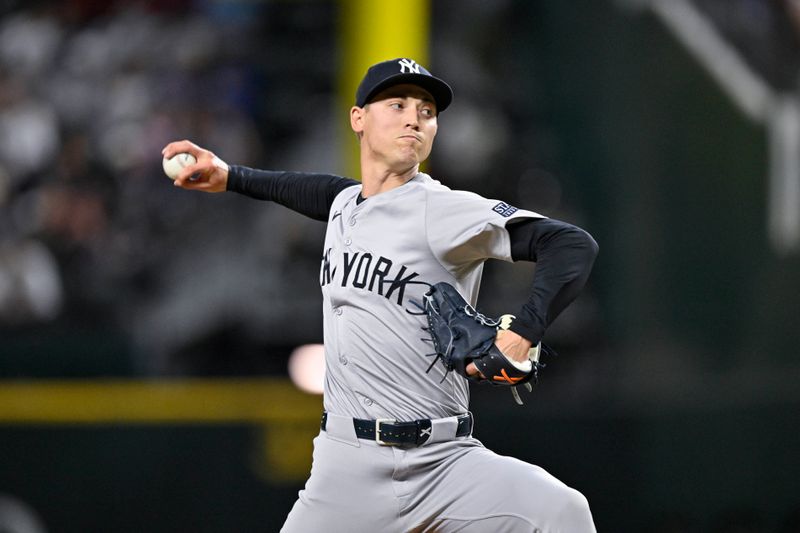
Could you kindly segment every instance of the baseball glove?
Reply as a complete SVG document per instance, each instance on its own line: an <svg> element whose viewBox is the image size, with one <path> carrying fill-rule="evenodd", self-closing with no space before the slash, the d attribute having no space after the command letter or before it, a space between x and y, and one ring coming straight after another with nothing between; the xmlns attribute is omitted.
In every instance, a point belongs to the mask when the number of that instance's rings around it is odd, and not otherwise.
<svg viewBox="0 0 800 533"><path fill-rule="evenodd" d="M512 361L501 352L494 343L498 329L508 329L514 315L504 315L497 319L492 319L480 313L469 304L452 285L445 282L435 283L424 296L422 309L427 316L428 327L424 329L430 333L435 352L430 356L436 356L427 371L428 373L439 360L445 365L446 373L453 371L471 380L499 386L509 386L517 403L523 404L515 387L522 385L530 392L532 388L531 382L537 382L539 368L543 366L539 361L541 343L530 351L529 360L522 363ZM482 375L471 376L467 374L466 367L473 362Z"/></svg>

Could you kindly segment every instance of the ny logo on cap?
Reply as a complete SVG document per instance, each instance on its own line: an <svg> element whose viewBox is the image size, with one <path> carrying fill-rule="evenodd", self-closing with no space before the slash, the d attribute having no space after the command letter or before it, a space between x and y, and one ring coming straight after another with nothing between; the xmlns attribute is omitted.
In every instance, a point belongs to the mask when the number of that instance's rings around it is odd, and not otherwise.
<svg viewBox="0 0 800 533"><path fill-rule="evenodd" d="M420 66L414 60L408 59L400 59L399 64L401 68L400 73L406 73L406 68L409 73L413 73L418 74L420 73Z"/></svg>

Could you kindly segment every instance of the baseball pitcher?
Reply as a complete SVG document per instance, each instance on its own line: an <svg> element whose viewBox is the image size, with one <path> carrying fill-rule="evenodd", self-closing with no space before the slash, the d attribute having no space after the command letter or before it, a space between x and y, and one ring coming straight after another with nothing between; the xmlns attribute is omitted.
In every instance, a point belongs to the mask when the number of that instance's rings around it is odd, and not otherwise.
<svg viewBox="0 0 800 533"><path fill-rule="evenodd" d="M180 188L212 192L233 191L258 199L276 202L327 224L318 280L322 289L326 372L321 431L314 440L312 473L281 530L287 533L334 532L594 532L595 528L586 498L537 466L492 452L471 436L474 422L469 410L469 381L485 382L516 391L536 379L544 331L584 287L599 248L590 235L575 226L468 192L452 190L418 168L431 152L440 116L454 98L450 86L410 58L397 58L371 66L359 84L349 122L359 141L361 181L325 174L266 171L231 165L187 140L165 146L164 157L189 152L198 161L184 168L173 183ZM484 262L491 258L507 261L535 261L538 265L525 302L502 320L485 316L475 308Z"/></svg>

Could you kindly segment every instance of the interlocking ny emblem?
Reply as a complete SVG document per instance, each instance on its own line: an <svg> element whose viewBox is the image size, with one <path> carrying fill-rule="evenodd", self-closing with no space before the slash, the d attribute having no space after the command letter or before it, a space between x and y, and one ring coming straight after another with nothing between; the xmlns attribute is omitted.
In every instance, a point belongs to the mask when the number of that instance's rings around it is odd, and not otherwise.
<svg viewBox="0 0 800 533"><path fill-rule="evenodd" d="M420 74L420 66L414 60L408 59L400 59L399 64L401 68L400 73L407 73L405 72L411 73Z"/></svg>

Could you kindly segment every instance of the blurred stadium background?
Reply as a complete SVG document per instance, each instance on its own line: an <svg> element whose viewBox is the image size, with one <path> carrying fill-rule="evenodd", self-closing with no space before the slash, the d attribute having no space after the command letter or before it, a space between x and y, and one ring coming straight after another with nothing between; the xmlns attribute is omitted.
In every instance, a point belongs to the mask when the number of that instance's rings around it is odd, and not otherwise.
<svg viewBox="0 0 800 533"><path fill-rule="evenodd" d="M584 226L598 239L602 250L588 289L547 335L562 356L550 362L538 389L522 409L496 390L474 387L475 435L494 449L542 465L589 496L600 532L800 532L800 384L798 299L800 285L800 3L796 0L347 0L323 2L278 0L3 1L0 11L0 531L15 533L62 532L277 531L307 475L321 397L299 391L287 378L287 360L297 346L322 341L318 269L324 226L278 207L232 195L193 194L173 189L160 170L160 148L171 139L189 138L232 162L264 168L330 171L353 176L353 140L345 128L353 85L369 61L411 55L455 86L456 101L443 117L429 171L451 187L472 190ZM495 314L516 307L532 268L490 263L479 304Z"/></svg>

